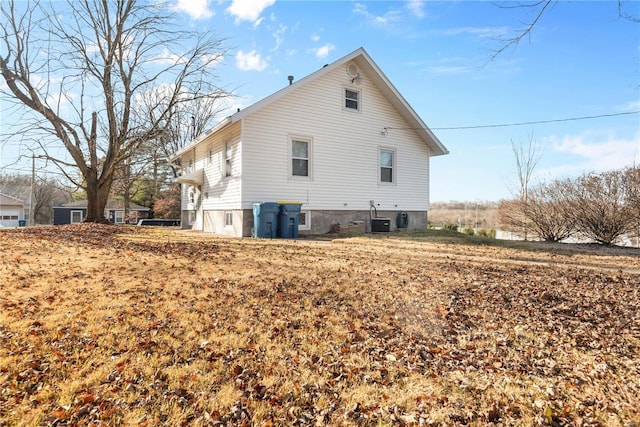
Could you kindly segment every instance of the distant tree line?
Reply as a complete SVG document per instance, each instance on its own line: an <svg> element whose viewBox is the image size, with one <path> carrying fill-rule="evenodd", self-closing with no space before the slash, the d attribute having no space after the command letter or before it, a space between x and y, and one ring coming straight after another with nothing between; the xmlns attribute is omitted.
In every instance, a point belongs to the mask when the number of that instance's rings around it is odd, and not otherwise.
<svg viewBox="0 0 640 427"><path fill-rule="evenodd" d="M640 166L634 166L623 169L597 173L588 173L573 179L561 179L539 184L528 189L525 197L502 201L498 210L499 220L503 229L525 235L534 236L545 241L556 242L572 237L589 239L601 244L610 245L617 243L624 236L637 235L640 230Z"/></svg>

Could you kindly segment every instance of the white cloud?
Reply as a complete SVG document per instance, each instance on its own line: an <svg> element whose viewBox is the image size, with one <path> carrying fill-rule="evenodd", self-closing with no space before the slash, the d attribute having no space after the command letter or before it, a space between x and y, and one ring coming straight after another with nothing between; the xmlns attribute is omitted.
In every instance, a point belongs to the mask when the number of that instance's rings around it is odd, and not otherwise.
<svg viewBox="0 0 640 427"><path fill-rule="evenodd" d="M186 13L193 19L197 20L200 19L204 19L212 17L215 13L208 7L209 0L177 0L177 2L172 9L178 11Z"/></svg>
<svg viewBox="0 0 640 427"><path fill-rule="evenodd" d="M621 110L624 111L640 111L640 100L636 101L631 101L626 104L622 106Z"/></svg>
<svg viewBox="0 0 640 427"><path fill-rule="evenodd" d="M251 52L244 53L243 51L239 51L236 55L236 65L240 70L245 71L261 71L268 67L268 56L266 59L262 59L260 54L256 53L254 49Z"/></svg>
<svg viewBox="0 0 640 427"><path fill-rule="evenodd" d="M391 10L387 12L383 15L376 15L370 12L369 11L366 4L360 3L355 3L353 10L353 12L361 15L365 17L371 24L379 26L385 26L400 20L400 12L396 10Z"/></svg>
<svg viewBox="0 0 640 427"><path fill-rule="evenodd" d="M407 5L407 9L411 11L414 16L420 19L424 18L426 15L423 9L424 3L424 1L420 0L410 0Z"/></svg>
<svg viewBox="0 0 640 427"><path fill-rule="evenodd" d="M230 6L225 10L236 18L236 23L243 21L248 21L253 23L257 26L262 20L258 21L263 10L275 3L275 0L233 0Z"/></svg>
<svg viewBox="0 0 640 427"><path fill-rule="evenodd" d="M318 48L314 49L314 53L317 59L322 59L328 56L328 55L331 51L335 49L334 45L330 43L328 43Z"/></svg>
<svg viewBox="0 0 640 427"><path fill-rule="evenodd" d="M474 72L476 70L466 66L462 66L448 65L450 66L443 65L438 66L431 66L426 69L431 73L438 74L465 74Z"/></svg>
<svg viewBox="0 0 640 427"><path fill-rule="evenodd" d="M154 59L157 62L171 65L181 63L186 63L186 58L177 54L172 53L165 47L160 54Z"/></svg>
<svg viewBox="0 0 640 427"><path fill-rule="evenodd" d="M287 27L286 25L280 24L279 28L275 30L272 34L275 39L275 43L276 43L272 51L274 51L278 50L281 45L284 41L284 34L286 33Z"/></svg>
<svg viewBox="0 0 640 427"><path fill-rule="evenodd" d="M640 133L627 138L621 138L611 132L595 132L591 131L578 135L566 135L562 137L549 137L553 151L574 156L577 160L570 165L560 166L559 170L568 171L572 169L574 173L597 172L623 168L630 165L640 163Z"/></svg>
<svg viewBox="0 0 640 427"><path fill-rule="evenodd" d="M223 62L224 58L224 54L211 54L209 55L203 55L199 58L209 67L214 67L219 65Z"/></svg>
<svg viewBox="0 0 640 427"><path fill-rule="evenodd" d="M320 35L316 34L318 33L313 33L310 38L314 42L318 42L320 39Z"/></svg>
<svg viewBox="0 0 640 427"><path fill-rule="evenodd" d="M509 32L509 27L502 26L504 27L465 27L453 28L443 31L442 34L449 36L455 36L463 34L470 34L478 36L481 38L486 38L497 39L505 37Z"/></svg>

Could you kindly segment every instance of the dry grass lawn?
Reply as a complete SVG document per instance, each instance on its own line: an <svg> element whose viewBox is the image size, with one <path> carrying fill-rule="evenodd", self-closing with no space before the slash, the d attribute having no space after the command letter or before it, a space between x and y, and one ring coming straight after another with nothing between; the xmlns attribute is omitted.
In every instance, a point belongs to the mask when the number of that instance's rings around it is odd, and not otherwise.
<svg viewBox="0 0 640 427"><path fill-rule="evenodd" d="M91 225L0 230L0 426L81 425L193 426L352 425L376 426L399 425L515 425L638 426L640 419L640 252L620 253L592 250L519 249L417 238L348 238L331 241L233 240L176 231Z"/></svg>

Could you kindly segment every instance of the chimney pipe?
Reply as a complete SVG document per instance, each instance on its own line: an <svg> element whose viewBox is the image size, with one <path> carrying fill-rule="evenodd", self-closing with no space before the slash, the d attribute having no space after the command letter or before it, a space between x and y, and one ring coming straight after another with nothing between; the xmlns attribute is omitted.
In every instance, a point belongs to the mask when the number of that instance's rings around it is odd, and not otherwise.
<svg viewBox="0 0 640 427"><path fill-rule="evenodd" d="M293 75L290 75L286 78L288 78L289 84L290 86L293 83L294 77Z"/></svg>

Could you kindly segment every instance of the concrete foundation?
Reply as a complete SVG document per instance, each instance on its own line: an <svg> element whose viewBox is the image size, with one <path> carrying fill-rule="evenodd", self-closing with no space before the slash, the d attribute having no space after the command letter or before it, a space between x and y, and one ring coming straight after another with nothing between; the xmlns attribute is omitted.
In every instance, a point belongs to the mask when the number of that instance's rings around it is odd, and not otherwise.
<svg viewBox="0 0 640 427"><path fill-rule="evenodd" d="M304 210L309 229L299 228L299 235L318 235L330 233L353 234L371 233L370 211L316 210L307 210ZM211 210L203 212L203 231L223 235L238 237L252 237L254 225L253 213L252 209L229 211L215 211ZM408 211L408 227L402 230L424 230L427 226L427 211ZM379 211L376 216L390 218L390 232L398 230L396 219L399 211ZM182 228L190 229L194 222L195 211L183 211L182 220ZM224 212L233 212L233 227L224 226Z"/></svg>

